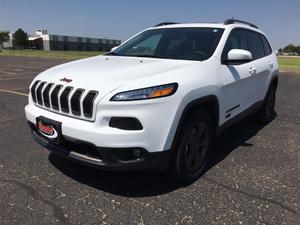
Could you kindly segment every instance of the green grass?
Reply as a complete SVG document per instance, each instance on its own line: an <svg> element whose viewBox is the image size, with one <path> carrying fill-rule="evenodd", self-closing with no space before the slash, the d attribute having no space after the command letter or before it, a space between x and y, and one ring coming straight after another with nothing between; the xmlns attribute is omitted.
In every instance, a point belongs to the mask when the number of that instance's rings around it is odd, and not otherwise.
<svg viewBox="0 0 300 225"><path fill-rule="evenodd" d="M278 58L279 66L280 70L282 70L295 71L300 72L300 57L285 57L281 56L279 57Z"/></svg>
<svg viewBox="0 0 300 225"><path fill-rule="evenodd" d="M85 51L50 51L32 50L6 50L2 52L0 52L0 56L19 56L34 57L53 58L57 58L68 59L72 60L90 57L100 55L104 53L105 52Z"/></svg>

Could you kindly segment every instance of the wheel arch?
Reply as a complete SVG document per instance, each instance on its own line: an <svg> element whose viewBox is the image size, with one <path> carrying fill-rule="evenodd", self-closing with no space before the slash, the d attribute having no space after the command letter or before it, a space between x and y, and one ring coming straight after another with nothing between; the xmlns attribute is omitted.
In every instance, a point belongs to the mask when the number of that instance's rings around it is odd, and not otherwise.
<svg viewBox="0 0 300 225"><path fill-rule="evenodd" d="M276 74L272 76L269 80L268 86L265 88L267 88L264 94L264 99L265 99L267 94L269 90L272 85L275 85L276 90L277 88L279 79L279 75L277 74Z"/></svg>
<svg viewBox="0 0 300 225"><path fill-rule="evenodd" d="M216 95L207 95L209 96L204 96L193 100L188 103L184 108L180 116L179 122L178 123L176 127L176 131L171 142L171 149L173 149L176 143L178 137L183 125L185 120L189 114L197 110L203 110L207 111L211 115L213 120L215 123L215 127L216 131L219 125L220 114L219 105L219 101Z"/></svg>
<svg viewBox="0 0 300 225"><path fill-rule="evenodd" d="M277 73L276 75L275 75L271 78L270 85L270 86L274 84L277 89L279 77Z"/></svg>

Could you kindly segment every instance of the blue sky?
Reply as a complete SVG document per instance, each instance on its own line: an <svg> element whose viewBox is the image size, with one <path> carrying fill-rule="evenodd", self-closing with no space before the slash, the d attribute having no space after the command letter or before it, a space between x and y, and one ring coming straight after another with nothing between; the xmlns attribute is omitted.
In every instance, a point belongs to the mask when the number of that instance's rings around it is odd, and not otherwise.
<svg viewBox="0 0 300 225"><path fill-rule="evenodd" d="M32 35L37 28L45 28L51 33L58 34L113 38L125 40L140 30L163 21L190 22L223 22L224 19L233 17L239 19L247 20L256 24L266 33L269 38L274 49L277 49L291 43L300 45L300 0L253 0L249 1L239 0L229 0L225 1L212 0L208 1L184 0L87 0L51 0L47 1L41 0L0 0L0 30L8 30L13 32L20 27Z"/></svg>

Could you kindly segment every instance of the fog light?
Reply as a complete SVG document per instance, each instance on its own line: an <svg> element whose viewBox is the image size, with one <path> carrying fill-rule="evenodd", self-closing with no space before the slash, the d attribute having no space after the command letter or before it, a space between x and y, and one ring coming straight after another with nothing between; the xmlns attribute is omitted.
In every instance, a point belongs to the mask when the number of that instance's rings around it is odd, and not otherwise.
<svg viewBox="0 0 300 225"><path fill-rule="evenodd" d="M133 149L132 152L135 157L138 158L141 156L141 150L139 149Z"/></svg>

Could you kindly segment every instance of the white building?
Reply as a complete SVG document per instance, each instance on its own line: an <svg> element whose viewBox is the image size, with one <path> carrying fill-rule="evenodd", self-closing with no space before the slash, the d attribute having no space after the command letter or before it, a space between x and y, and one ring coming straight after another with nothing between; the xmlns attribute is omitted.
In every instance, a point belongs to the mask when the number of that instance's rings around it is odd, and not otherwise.
<svg viewBox="0 0 300 225"><path fill-rule="evenodd" d="M103 38L95 38L85 37L69 36L61 35L49 34L47 30L43 29L38 29L33 36L28 36L28 43L26 48L30 49L45 50L54 50L77 51L110 51L112 47L122 44L120 40ZM4 48L12 48L14 47L12 35L9 41L3 44Z"/></svg>
<svg viewBox="0 0 300 225"><path fill-rule="evenodd" d="M13 39L12 34L9 34L9 40L7 42L3 42L3 48L9 49L13 48Z"/></svg>

